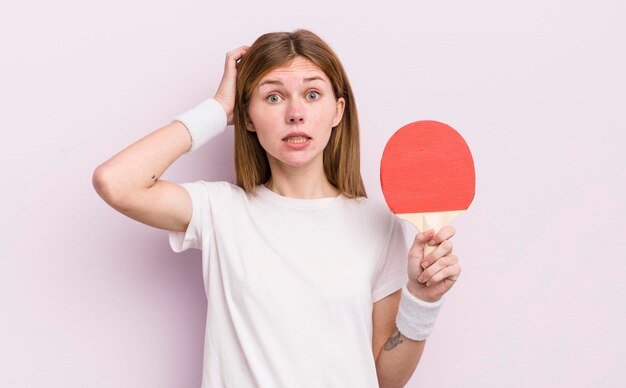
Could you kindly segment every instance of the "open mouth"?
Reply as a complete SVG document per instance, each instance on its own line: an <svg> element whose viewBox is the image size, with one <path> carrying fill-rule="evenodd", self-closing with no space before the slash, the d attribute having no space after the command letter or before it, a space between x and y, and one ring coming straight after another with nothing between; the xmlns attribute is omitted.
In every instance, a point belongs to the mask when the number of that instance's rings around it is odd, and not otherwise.
<svg viewBox="0 0 626 388"><path fill-rule="evenodd" d="M289 143L297 144L298 143L303 143L311 139L310 137L304 136L295 136L291 137L287 137L282 140L285 141Z"/></svg>

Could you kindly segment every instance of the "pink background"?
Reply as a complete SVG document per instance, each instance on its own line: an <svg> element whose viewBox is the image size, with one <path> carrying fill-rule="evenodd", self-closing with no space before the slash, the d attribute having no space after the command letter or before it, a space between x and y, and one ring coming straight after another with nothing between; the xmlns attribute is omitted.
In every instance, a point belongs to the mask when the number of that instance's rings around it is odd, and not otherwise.
<svg viewBox="0 0 626 388"><path fill-rule="evenodd" d="M325 0L305 3L281 0L274 2L223 2L139 1L14 3L0 15L0 104L2 111L2 216L0 239L0 387L198 387L200 382L206 305L198 250L177 254L170 250L165 231L145 226L116 212L98 197L90 180L96 165L216 92L227 51L251 42L263 32L309 28L327 40L343 60L356 95L362 128L362 168L369 196L382 200L377 173L384 143L397 128L421 118L443 121L461 132L474 152L478 190L470 211L455 220L454 248L464 272L450 293L409 387L625 387L626 333L625 172L626 44L626 4L620 1L440 2L385 2L385 7ZM200 150L178 160L162 178L175 182L233 179L231 129Z"/></svg>

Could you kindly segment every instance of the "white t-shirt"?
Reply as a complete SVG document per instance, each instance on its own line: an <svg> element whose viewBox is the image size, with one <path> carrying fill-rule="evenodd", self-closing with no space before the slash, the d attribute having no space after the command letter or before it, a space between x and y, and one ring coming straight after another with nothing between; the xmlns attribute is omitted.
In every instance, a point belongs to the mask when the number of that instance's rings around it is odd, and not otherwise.
<svg viewBox="0 0 626 388"><path fill-rule="evenodd" d="M198 181L180 184L190 193L193 206L192 217L186 233L169 231L169 243L175 253L192 248L201 249L204 284L208 302L204 350L202 388L260 387L265 388L378 387L372 344L372 304L399 289L408 282L407 268L408 250L403 223L385 205L366 198L355 200L340 195L336 198L298 199L284 197L259 184L256 196L249 196L238 186L228 182Z"/></svg>

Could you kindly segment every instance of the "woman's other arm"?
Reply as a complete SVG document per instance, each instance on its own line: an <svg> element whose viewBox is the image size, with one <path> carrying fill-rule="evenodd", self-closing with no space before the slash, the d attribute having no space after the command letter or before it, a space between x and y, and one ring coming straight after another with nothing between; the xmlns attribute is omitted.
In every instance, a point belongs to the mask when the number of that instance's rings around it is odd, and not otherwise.
<svg viewBox="0 0 626 388"><path fill-rule="evenodd" d="M124 215L143 223L160 229L183 232L187 229L192 213L192 202L188 193L181 185L159 179L171 164L191 149L192 141L189 131L181 121L174 121L169 124L147 135L124 149L97 167L93 172L92 183L96 191L104 201ZM223 109L226 115L227 124L233 123L237 61L247 52L250 46L242 46L227 53L225 63L223 76L214 99Z"/></svg>
<svg viewBox="0 0 626 388"><path fill-rule="evenodd" d="M177 184L159 179L171 164L191 148L191 138L185 126L179 121L175 121L147 135L124 149L100 165L94 170L92 181L95 190L106 203L124 215L143 223L161 229L176 231L185 231L191 218L191 199L184 188Z"/></svg>

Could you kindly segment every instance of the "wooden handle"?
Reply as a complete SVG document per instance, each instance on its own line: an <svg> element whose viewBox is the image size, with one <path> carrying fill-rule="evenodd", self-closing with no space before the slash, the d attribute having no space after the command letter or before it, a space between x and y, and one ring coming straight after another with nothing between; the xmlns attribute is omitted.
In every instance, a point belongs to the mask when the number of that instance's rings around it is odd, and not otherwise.
<svg viewBox="0 0 626 388"><path fill-rule="evenodd" d="M419 213L397 214L397 216L413 224L422 232L433 228L436 235L444 226L449 225L450 221L463 212L464 210L459 211L437 212L423 213ZM426 245L424 249L424 257L432 252L437 246Z"/></svg>

